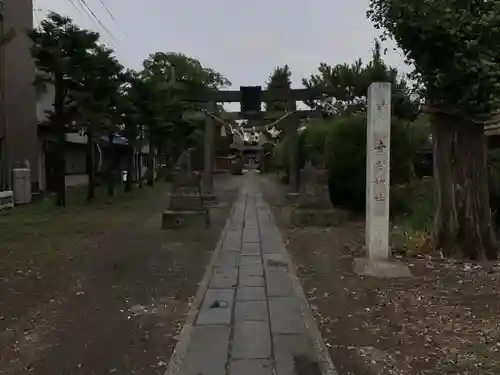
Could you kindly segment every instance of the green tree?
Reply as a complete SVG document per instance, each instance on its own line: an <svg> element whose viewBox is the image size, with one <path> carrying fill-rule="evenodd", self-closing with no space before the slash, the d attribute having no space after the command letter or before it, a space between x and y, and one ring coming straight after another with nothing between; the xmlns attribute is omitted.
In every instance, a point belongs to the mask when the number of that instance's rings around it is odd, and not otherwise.
<svg viewBox="0 0 500 375"><path fill-rule="evenodd" d="M46 19L42 21L39 27L31 31L29 35L33 42L31 51L38 69L41 73L39 79L44 84L50 84L54 86L55 90L53 110L49 112L48 123L53 129L57 140L57 152L56 173L57 184L56 205L65 206L66 202L65 175L65 151L66 133L72 125L78 113L74 93L80 89L82 84L81 80L85 75L82 71L89 53L96 45L99 38L99 34L78 28L69 18L61 16L55 13L50 13Z"/></svg>
<svg viewBox="0 0 500 375"><path fill-rule="evenodd" d="M189 98L199 96L226 86L230 86L231 82L221 74L214 70L204 66L198 60L179 53L168 53L158 52L152 54L144 61L142 75L146 81L153 82L157 89L158 96L162 98L156 122L151 129L157 129L152 133L157 136L155 140L156 147L164 149L171 157L175 158L188 147L200 146L203 138L204 122L195 120L187 121L182 118L182 113L198 111L203 109L202 103L190 102Z"/></svg>
<svg viewBox="0 0 500 375"><path fill-rule="evenodd" d="M436 245L445 255L475 259L496 258L498 254L494 233L490 209L484 126L495 114L500 103L500 3L496 1L474 0L467 1L441 0L414 1L410 0L371 0L368 16L377 28L383 30L384 37L393 37L415 68L415 75L422 85L432 121L437 205L435 232Z"/></svg>
<svg viewBox="0 0 500 375"><path fill-rule="evenodd" d="M266 84L266 89L269 91L277 90L290 89L292 84L291 77L292 74L288 65L281 66L283 67L278 66L274 70L270 75L268 80ZM287 110L287 102L265 102L265 107L266 111L274 111L279 112Z"/></svg>
<svg viewBox="0 0 500 375"><path fill-rule="evenodd" d="M321 63L318 68L318 72L302 80L304 87L312 89L317 89L328 92L328 96L333 99L330 104L335 109L334 116L366 112L366 97L369 86L374 82L381 81L392 82L392 102L394 115L400 118L413 121L419 113L418 99L412 94L406 80L400 76L397 70L388 66L382 59L382 51L380 42L375 40L371 61L365 66L360 58L351 64L339 64L333 67L325 63ZM309 101L305 103L313 108L326 110L325 104L317 101Z"/></svg>
<svg viewBox="0 0 500 375"><path fill-rule="evenodd" d="M125 184L125 192L130 192L132 189L134 179L136 175L135 164L134 159L135 161L136 150L139 138L139 127L140 113L142 106L138 92L138 87L141 82L139 75L136 71L128 70L124 74L124 84L121 91L121 95L117 104L118 108L118 112L121 117L120 123L123 125L121 133L127 140L128 144L127 167L127 178Z"/></svg>
<svg viewBox="0 0 500 375"><path fill-rule="evenodd" d="M107 136L109 143L109 150L111 157L107 178L109 195L114 195L114 183L116 178L117 160L116 151L113 142L115 134L118 130L119 123L121 119L117 111L119 110L118 101L121 94L120 89L124 82L123 67L113 55L113 51L103 46L96 44L93 49L88 49L88 55L83 59L80 72L82 75L79 79L80 85L72 94L76 101L79 112L78 122L87 135L87 169L89 178L87 200L91 201L95 196L95 143L96 137Z"/></svg>

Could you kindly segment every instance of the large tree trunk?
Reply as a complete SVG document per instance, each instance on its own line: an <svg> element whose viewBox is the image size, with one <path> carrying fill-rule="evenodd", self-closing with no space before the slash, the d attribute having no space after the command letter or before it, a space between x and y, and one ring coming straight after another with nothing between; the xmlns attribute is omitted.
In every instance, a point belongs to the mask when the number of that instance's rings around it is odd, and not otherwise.
<svg viewBox="0 0 500 375"><path fill-rule="evenodd" d="M95 195L96 184L95 167L95 146L93 133L90 128L87 132L87 162L86 160L87 166L88 179L87 200L89 202L95 199Z"/></svg>
<svg viewBox="0 0 500 375"><path fill-rule="evenodd" d="M134 147L130 144L130 149L127 156L127 178L125 182L125 192L130 192L132 189L132 182L134 179L134 155L135 157Z"/></svg>
<svg viewBox="0 0 500 375"><path fill-rule="evenodd" d="M56 205L62 207L66 206L66 183L65 179L66 175L66 167L65 150L66 138L65 134L64 101L65 97L63 85L63 79L62 74L55 74L55 81L54 110L55 117L54 119L56 130L56 137L57 151L56 156L57 160L56 165L56 190Z"/></svg>
<svg viewBox="0 0 500 375"><path fill-rule="evenodd" d="M155 181L154 161L155 153L154 140L152 131L150 131L149 138L149 150L147 162L148 169L147 172L147 182L148 186L153 186Z"/></svg>
<svg viewBox="0 0 500 375"><path fill-rule="evenodd" d="M436 196L435 239L437 248L442 250L445 256L475 260L494 259L497 255L496 243L491 218L486 160L486 145L484 133L482 126L464 121L448 115L434 113L432 118L433 126L434 154L434 177L436 184Z"/></svg>
<svg viewBox="0 0 500 375"><path fill-rule="evenodd" d="M109 197L114 196L114 192L116 171L116 161L115 163L116 156L116 152L115 147L113 142L114 140L114 133L108 134L109 160L108 170L107 177L107 189Z"/></svg>
<svg viewBox="0 0 500 375"><path fill-rule="evenodd" d="M141 188L143 187L142 167L142 158L143 138L143 126L141 126L140 129L140 134L139 138L138 147L139 151L138 152L138 159L137 157L138 163L137 167L138 173L138 187Z"/></svg>

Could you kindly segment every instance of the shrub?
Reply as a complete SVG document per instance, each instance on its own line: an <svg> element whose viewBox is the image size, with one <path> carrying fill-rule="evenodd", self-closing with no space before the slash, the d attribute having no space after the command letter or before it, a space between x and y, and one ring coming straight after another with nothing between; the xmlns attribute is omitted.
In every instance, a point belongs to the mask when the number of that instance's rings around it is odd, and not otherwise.
<svg viewBox="0 0 500 375"><path fill-rule="evenodd" d="M273 150L272 157L273 167L278 170L282 170L286 169L287 165L286 150L286 144L284 140L280 140L275 146Z"/></svg>
<svg viewBox="0 0 500 375"><path fill-rule="evenodd" d="M287 139L285 138L278 141L273 150L272 159L273 168L276 170L285 172L288 177L288 167L289 167L287 151ZM298 164L299 168L303 167L305 163L305 158L304 136L304 132L300 132L298 136Z"/></svg>
<svg viewBox="0 0 500 375"><path fill-rule="evenodd" d="M328 134L326 140L326 164L330 173L330 195L333 204L337 206L361 211L365 207L366 173L366 118L363 114L335 120L328 128ZM393 118L391 130L391 184L400 184L409 180L412 175L413 152L406 122Z"/></svg>
<svg viewBox="0 0 500 375"><path fill-rule="evenodd" d="M325 164L325 149L327 136L332 123L332 121L328 121L318 120L319 121L314 121L308 124L307 128L301 134L303 142L303 160L309 159L320 164Z"/></svg>

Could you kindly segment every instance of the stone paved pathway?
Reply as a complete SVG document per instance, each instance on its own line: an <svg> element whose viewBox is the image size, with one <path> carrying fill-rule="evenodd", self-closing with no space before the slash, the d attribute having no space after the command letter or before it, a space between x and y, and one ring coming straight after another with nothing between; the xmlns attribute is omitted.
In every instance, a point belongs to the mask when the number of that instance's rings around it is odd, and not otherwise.
<svg viewBox="0 0 500 375"><path fill-rule="evenodd" d="M172 375L306 375L335 374L333 367L294 271L268 204L263 200L260 190L252 176L246 176L248 183L242 191L228 219L212 261L198 292L174 353L165 374Z"/></svg>

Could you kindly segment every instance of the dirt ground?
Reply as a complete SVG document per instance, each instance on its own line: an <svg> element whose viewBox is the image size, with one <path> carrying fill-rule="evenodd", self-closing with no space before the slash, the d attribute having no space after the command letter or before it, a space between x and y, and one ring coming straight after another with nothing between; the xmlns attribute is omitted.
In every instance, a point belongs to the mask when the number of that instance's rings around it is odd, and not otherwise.
<svg viewBox="0 0 500 375"><path fill-rule="evenodd" d="M166 194L151 203L147 211L128 223L89 240L80 248L74 250L75 257L70 257L65 264L39 275L36 283L4 285L0 315L0 373L5 375L22 374L52 375L57 374L149 374L163 374L191 301L223 226L240 182L239 176L216 176L215 183L216 192L223 207L212 209L212 226L208 229L192 227L174 231L160 230L160 214L166 203Z"/></svg>
<svg viewBox="0 0 500 375"><path fill-rule="evenodd" d="M364 230L363 220L351 222L339 228L310 228L294 229L289 227L286 220L288 209L283 201L284 188L271 176L262 179L266 197L272 205L305 290L333 360L340 375L415 375L462 374L487 375L500 374L500 267L496 264L457 263L416 258L404 260L411 268L414 279L384 280L367 277L360 277L353 273L353 258L363 256Z"/></svg>

